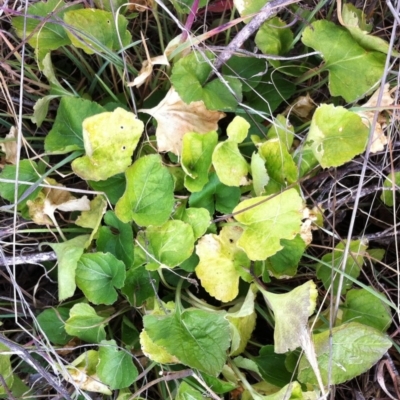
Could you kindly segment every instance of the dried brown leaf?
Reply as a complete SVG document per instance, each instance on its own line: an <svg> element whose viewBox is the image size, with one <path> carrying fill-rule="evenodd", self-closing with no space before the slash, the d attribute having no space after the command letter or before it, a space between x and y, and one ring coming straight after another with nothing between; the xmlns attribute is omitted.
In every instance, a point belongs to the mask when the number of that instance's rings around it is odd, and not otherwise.
<svg viewBox="0 0 400 400"><path fill-rule="evenodd" d="M189 132L204 134L218 129L218 121L226 115L223 112L207 110L203 101L198 101L187 104L182 101L179 95L172 87L164 99L155 107L151 109L143 109L138 111L152 115L157 121L157 129L156 133L159 152L171 152L177 155L181 154L183 136Z"/></svg>

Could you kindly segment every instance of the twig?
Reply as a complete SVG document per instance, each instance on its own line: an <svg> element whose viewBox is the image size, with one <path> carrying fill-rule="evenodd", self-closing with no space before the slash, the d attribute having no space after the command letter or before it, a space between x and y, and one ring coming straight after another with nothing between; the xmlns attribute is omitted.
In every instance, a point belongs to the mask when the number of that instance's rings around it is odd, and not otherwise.
<svg viewBox="0 0 400 400"><path fill-rule="evenodd" d="M214 63L214 72L212 72L209 78L223 65L228 61L237 49L241 48L245 41L258 30L263 23L273 15L279 12L283 8L291 4L299 2L301 0L274 0L267 3L254 17L235 37L223 51L219 55L216 59Z"/></svg>
<svg viewBox="0 0 400 400"><path fill-rule="evenodd" d="M13 354L20 356L20 358L36 370L58 393L62 394L64 399L72 400L71 396L66 389L61 386L55 381L54 377L41 366L39 362L32 357L28 350L5 337L4 335L0 334L0 342L10 349Z"/></svg>
<svg viewBox="0 0 400 400"><path fill-rule="evenodd" d="M38 264L42 262L48 261L52 261L57 260L56 252L52 251L50 252L34 253L26 255L22 255L13 257L0 257L0 267L4 267L8 265L9 266L15 264L15 265L24 264Z"/></svg>

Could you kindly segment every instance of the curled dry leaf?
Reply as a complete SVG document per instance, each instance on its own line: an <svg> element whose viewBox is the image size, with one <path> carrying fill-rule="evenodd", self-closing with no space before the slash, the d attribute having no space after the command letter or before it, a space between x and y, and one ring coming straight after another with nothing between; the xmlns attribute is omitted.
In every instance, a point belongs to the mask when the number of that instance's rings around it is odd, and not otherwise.
<svg viewBox="0 0 400 400"><path fill-rule="evenodd" d="M90 202L86 195L78 199L71 195L69 191L61 189L51 188L44 187L35 200L27 202L30 216L35 223L39 225L56 225L54 214L56 210L68 212L75 211L85 211L90 210ZM46 182L53 186L65 187L58 183L53 179L47 177Z"/></svg>
<svg viewBox="0 0 400 400"><path fill-rule="evenodd" d="M300 235L304 242L308 245L312 242L313 237L312 236L312 230L318 230L318 226L322 224L322 215L317 206L312 209L305 207L303 210L303 216L302 223L300 231Z"/></svg>
<svg viewBox="0 0 400 400"><path fill-rule="evenodd" d="M177 155L181 154L183 137L186 133L191 132L202 134L217 130L218 126L218 121L226 115L223 112L207 110L203 101L198 101L188 104L184 103L173 87L172 87L159 105L151 109L143 109L138 111L152 115L157 121L157 129L156 133L159 152L171 152Z"/></svg>
<svg viewBox="0 0 400 400"><path fill-rule="evenodd" d="M15 165L18 151L17 144L17 136L18 132L16 127L12 126L9 133L5 136L5 141L2 143L0 143L0 147L1 151L5 153L5 161L6 163Z"/></svg>
<svg viewBox="0 0 400 400"><path fill-rule="evenodd" d="M182 35L178 35L178 36L171 40L168 44L163 54L163 55L150 58L148 54L148 59L143 62L142 67L138 75L133 82L129 83L128 82L128 86L133 87L138 87L142 86L150 75L152 74L154 65L169 65L169 58L173 52L178 46L182 44L181 39ZM146 55L147 53L147 49L146 47ZM142 1L148 1L144 0ZM145 47L145 41L144 44Z"/></svg>
<svg viewBox="0 0 400 400"><path fill-rule="evenodd" d="M384 132L384 129L386 125L386 119L380 114L374 129L371 147L370 150L371 153L375 153L383 150L385 145L387 144L387 138ZM378 105L378 101L379 93L380 89L376 90L370 98L362 107L367 108L374 108L378 107L382 109L383 108L393 106L394 100L392 97L393 89L389 91L389 84L387 83L384 87L383 95L381 100ZM363 123L367 126L370 127L373 121L375 110L368 110L366 111L359 111L358 113L362 118Z"/></svg>
<svg viewBox="0 0 400 400"><path fill-rule="evenodd" d="M310 96L308 92L305 96L301 96L296 99L290 106L288 106L285 112L285 115L292 113L294 114L298 117L302 119L307 120L311 119L312 114L314 110L316 107L316 105Z"/></svg>

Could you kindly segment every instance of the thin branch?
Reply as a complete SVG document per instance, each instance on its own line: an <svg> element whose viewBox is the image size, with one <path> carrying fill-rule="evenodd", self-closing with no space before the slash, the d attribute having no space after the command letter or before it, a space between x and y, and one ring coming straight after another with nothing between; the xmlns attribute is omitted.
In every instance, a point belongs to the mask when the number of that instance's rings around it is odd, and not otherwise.
<svg viewBox="0 0 400 400"><path fill-rule="evenodd" d="M46 261L53 261L57 260L56 252L52 251L50 252L34 253L30 254L17 256L13 257L6 257L0 256L0 267L4 267L8 265L9 266L15 264L15 265L26 264L39 264Z"/></svg>
<svg viewBox="0 0 400 400"><path fill-rule="evenodd" d="M274 0L267 3L254 17L235 37L224 50L218 56L214 63L214 72L210 75L209 79L220 67L226 63L237 50L241 48L245 41L256 32L265 21L285 7L291 4L299 2L301 0Z"/></svg>

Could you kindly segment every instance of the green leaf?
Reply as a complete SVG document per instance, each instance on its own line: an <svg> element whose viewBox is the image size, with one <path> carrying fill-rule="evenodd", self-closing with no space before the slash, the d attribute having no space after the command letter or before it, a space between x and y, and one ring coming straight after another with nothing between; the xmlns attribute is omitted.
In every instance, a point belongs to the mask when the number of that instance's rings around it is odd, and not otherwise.
<svg viewBox="0 0 400 400"><path fill-rule="evenodd" d="M84 53L91 54L98 52L105 52L108 50L118 50L122 47L128 46L132 39L130 34L127 29L128 21L123 15L117 13L117 21L115 21L115 17L112 12L101 10L89 9L84 9L69 11L64 14L64 21L68 25L64 27L71 42L75 47L83 49Z"/></svg>
<svg viewBox="0 0 400 400"><path fill-rule="evenodd" d="M288 371L285 365L285 360L286 356L282 354L276 354L272 345L268 345L261 348L258 356L253 358L253 360L257 365L261 375L264 380L279 387L283 387L291 381L292 377L292 373Z"/></svg>
<svg viewBox="0 0 400 400"><path fill-rule="evenodd" d="M297 267L304 252L306 248L306 244L299 234L294 239L290 240L283 239L281 243L284 247L274 255L269 258L266 262L268 272L272 275L277 278L283 278L292 277L296 275L297 271Z"/></svg>
<svg viewBox="0 0 400 400"><path fill-rule="evenodd" d="M384 189L385 188L391 188L393 187L398 191L400 187L400 171L388 175L387 176L383 184ZM386 206L393 207L394 203L394 192L392 191L387 190L383 190L381 195L380 198Z"/></svg>
<svg viewBox="0 0 400 400"><path fill-rule="evenodd" d="M227 214L231 213L234 207L238 204L241 193L239 187L229 187L220 182L216 173L210 174L209 180L200 192L192 193L188 200L191 207L204 208L208 210L211 216L216 210L222 213Z"/></svg>
<svg viewBox="0 0 400 400"><path fill-rule="evenodd" d="M385 335L373 328L354 322L350 322L312 336L320 371L324 384L331 384L336 385L351 379L369 370L385 353L392 345L391 340ZM311 367L303 355L300 361L298 379L302 382L309 384L317 384L316 379Z"/></svg>
<svg viewBox="0 0 400 400"><path fill-rule="evenodd" d="M289 99L295 92L296 86L284 76L275 70L274 70L274 72L268 71L263 77L261 81L254 91L248 92L246 93L247 105L256 111L264 113L269 116L274 112L283 101ZM253 113L253 118L260 121L263 119Z"/></svg>
<svg viewBox="0 0 400 400"><path fill-rule="evenodd" d="M363 289L353 289L348 291L343 309L342 322L350 322L352 321L360 323L364 325L370 326L384 333L390 326L392 319L391 313L389 307L380 300L374 293L376 293L373 288L369 288L369 290Z"/></svg>
<svg viewBox="0 0 400 400"><path fill-rule="evenodd" d="M241 17L245 16L249 16L260 11L262 7L266 4L265 0L234 0L234 4L238 11ZM250 19L252 18L246 18L245 21L247 23L252 20Z"/></svg>
<svg viewBox="0 0 400 400"><path fill-rule="evenodd" d="M192 227L188 224L179 220L171 220L160 226L149 226L145 232L141 232L137 238L144 248L147 242L146 249L151 256L149 258L150 263L148 266L149 269L156 269L161 266L174 267L178 265L190 257L194 249L194 237Z"/></svg>
<svg viewBox="0 0 400 400"><path fill-rule="evenodd" d="M185 57L180 59L174 66L172 70L171 81L174 87L183 101L188 104L197 101L203 101L207 109L212 110L217 110L234 111L242 98L241 93L241 84L239 80L235 78L223 76L223 80L217 78L207 83L207 80L212 70L213 57L210 52L205 53L194 51ZM186 89L190 86L190 90Z"/></svg>
<svg viewBox="0 0 400 400"><path fill-rule="evenodd" d="M251 91L258 85L262 78L262 73L267 70L267 62L261 59L253 57L247 57L237 56L233 55L222 67L222 73L226 76L240 77L242 82L243 88L242 87L243 92L247 92Z"/></svg>
<svg viewBox="0 0 400 400"><path fill-rule="evenodd" d="M225 319L223 314L209 311L194 309L196 310L188 309L180 314L176 313L165 316L155 315L145 315L143 319L144 327L150 338L156 344L165 348L168 353L177 357L183 364L211 375L216 376L220 373L225 363L230 342L230 337L229 322Z"/></svg>
<svg viewBox="0 0 400 400"><path fill-rule="evenodd" d="M340 166L351 160L365 150L369 133L369 129L362 121L360 116L340 106L329 105L323 104L314 113L307 139L307 145L310 146L315 157L323 168L336 167Z"/></svg>
<svg viewBox="0 0 400 400"><path fill-rule="evenodd" d="M255 42L258 48L265 54L283 55L289 51L293 41L293 34L289 27L287 27L287 23L277 17L273 17L262 24L255 37ZM276 61L273 62L276 64Z"/></svg>
<svg viewBox="0 0 400 400"><path fill-rule="evenodd" d="M163 166L159 155L150 155L140 158L130 167L125 172L127 183L125 192L121 199L117 202L115 210L117 217L123 222L129 222L133 220L139 225L143 226L156 225L161 225L167 221L172 211L174 203L174 195L173 197L174 184L173 179L167 168Z"/></svg>
<svg viewBox="0 0 400 400"><path fill-rule="evenodd" d="M237 143L229 140L218 144L213 153L212 159L213 165L220 181L227 186L235 186L246 185L247 181L246 177L249 171L249 167L245 159L238 149Z"/></svg>
<svg viewBox="0 0 400 400"><path fill-rule="evenodd" d="M58 263L58 296L60 302L74 295L76 287L75 280L75 275L78 262L83 253L90 236L88 235L81 235L65 242L59 243L49 243L49 246L56 252Z"/></svg>
<svg viewBox="0 0 400 400"><path fill-rule="evenodd" d="M106 110L98 104L84 99L73 97L62 97L57 111L57 115L52 128L45 138L45 151L51 153L64 154L72 151L84 149L82 126L84 120L89 117L103 112Z"/></svg>
<svg viewBox="0 0 400 400"><path fill-rule="evenodd" d="M98 316L94 310L90 305L83 303L78 303L73 306L70 311L70 316L65 325L65 330L69 335L76 336L89 343L99 343L106 338L105 325L107 318Z"/></svg>
<svg viewBox="0 0 400 400"><path fill-rule="evenodd" d="M138 371L133 362L133 357L128 351L119 350L114 340L104 340L100 342L99 351L99 362L96 369L98 375L101 381L107 385L113 390L125 388L129 386L134 382L138 375Z"/></svg>
<svg viewBox="0 0 400 400"><path fill-rule="evenodd" d="M286 117L280 114L274 119L273 123L268 130L267 135L266 134L267 139L271 139L278 138L281 143L285 146L289 152L293 144L294 136L294 128L291 124L289 120L285 118Z"/></svg>
<svg viewBox="0 0 400 400"><path fill-rule="evenodd" d="M273 311L275 319L274 342L275 353L284 353L295 350L296 348L304 345L304 337L307 333L308 318L314 313L316 306L316 301L318 294L316 286L313 281L308 281L287 293L279 294L272 293L262 289L259 289L263 295L266 302Z"/></svg>
<svg viewBox="0 0 400 400"><path fill-rule="evenodd" d="M46 2L38 2L28 7L27 12L27 16L34 16L37 18L26 18L26 25L23 17L16 17L12 19L12 24L19 38L29 38L28 42L35 50L36 57L40 65L45 56L49 51L57 49L62 46L69 45L71 42L66 33L62 25L58 22L47 22L46 20L50 13L52 16L51 20L62 19L64 15L67 11L81 9L82 5L78 4L74 5L67 5L64 1L54 0L50 0Z"/></svg>
<svg viewBox="0 0 400 400"><path fill-rule="evenodd" d="M333 285L333 292L336 296L339 286L340 274L336 272L333 268L341 270L343 267L343 263L345 243L341 242L336 246L334 251L325 255L321 258L321 262L317 263L316 269L318 278L321 279L326 290L331 290L331 285ZM359 276L364 260L366 253L367 246L366 243L360 240L356 240L351 242L349 250L351 252L348 256L344 272L354 278ZM345 293L349 289L350 289L353 283L350 279L344 277L343 279L341 295Z"/></svg>
<svg viewBox="0 0 400 400"><path fill-rule="evenodd" d="M74 160L71 165L73 172L83 179L95 181L105 180L114 175L125 172L125 171L131 163L131 158L141 136L144 128L143 122L137 119L133 113L127 111L122 108L117 108L112 112L106 112L89 117L84 120L82 125L83 129L83 138L86 155Z"/></svg>
<svg viewBox="0 0 400 400"><path fill-rule="evenodd" d="M274 138L267 141L259 147L259 152L265 161L266 170L269 177L268 183L264 189L266 194L273 194L281 191L287 186L297 181L298 173L297 167L287 149L285 145L278 138Z"/></svg>
<svg viewBox="0 0 400 400"><path fill-rule="evenodd" d="M16 165L5 165L0 174L0 196L12 204L15 204L15 186L17 183L17 187L18 199L23 195L25 191L29 189L31 185L22 184L16 181ZM19 164L18 181L32 182L33 183L37 181L40 177L38 166L34 161L26 160L21 160ZM38 187L28 196L17 205L17 210L24 211L27 201L35 199L42 188ZM15 183L2 182L1 179L14 181Z"/></svg>
<svg viewBox="0 0 400 400"><path fill-rule="evenodd" d="M184 184L187 189L192 192L197 192L201 190L208 181L208 174L211 164L211 159L213 151L218 141L218 134L214 131L206 134L190 133L186 133L183 137L183 142L181 164L186 175L185 176Z"/></svg>
<svg viewBox="0 0 400 400"><path fill-rule="evenodd" d="M57 345L65 345L72 337L66 333L65 328L65 322L69 316L69 309L64 307L60 307L56 308L46 309L37 316L37 321L40 327L44 332L48 338L51 342Z"/></svg>
<svg viewBox="0 0 400 400"><path fill-rule="evenodd" d="M175 398L175 400L204 400L204 394L190 386L187 382L182 382L179 386L177 394Z"/></svg>
<svg viewBox="0 0 400 400"><path fill-rule="evenodd" d="M212 156L212 162L220 181L227 186L238 186L247 184L247 180L246 177L249 171L249 167L245 159L239 150L238 143L241 143L247 136L250 125L244 118L237 116L232 121L227 128L228 140L217 145Z"/></svg>
<svg viewBox="0 0 400 400"><path fill-rule="evenodd" d="M76 273L76 281L77 285L83 292L88 300L95 304L104 304L109 305L114 303L117 299L118 295L115 288L122 288L126 277L125 270L125 266L123 262L117 259L111 253L89 253L82 255L78 262Z"/></svg>
<svg viewBox="0 0 400 400"><path fill-rule="evenodd" d="M303 202L296 189L290 189L278 195L269 197L255 197L241 202L233 211L236 220L244 225L244 231L237 244L241 248L246 252L248 257L252 260L263 260L275 254L284 247L280 240L285 239L292 240L300 231L302 216Z"/></svg>
<svg viewBox="0 0 400 400"><path fill-rule="evenodd" d="M96 242L98 251L100 252L113 254L116 258L124 262L127 269L129 269L133 264L134 256L133 233L131 224L121 222L112 211L107 211L104 217L104 221L108 226L102 226L98 232L98 238Z"/></svg>
<svg viewBox="0 0 400 400"><path fill-rule="evenodd" d="M240 270L250 266L250 262L243 250L237 247L237 241L242 233L242 228L235 226L224 226L219 235L209 234L202 237L199 241L196 247L196 252L200 259L200 261L195 270L196 273L201 282L202 287L213 297L224 302L228 302L236 298L239 292L239 286Z"/></svg>
<svg viewBox="0 0 400 400"><path fill-rule="evenodd" d="M97 181L99 182L91 181L87 181L88 185L93 189L100 192L104 192L107 198L113 206L114 206L123 195L126 187L126 183L125 174L118 174L111 177L104 181Z"/></svg>
<svg viewBox="0 0 400 400"><path fill-rule="evenodd" d="M0 343L0 374L6 384L8 389L12 387L14 380L13 368L10 361L11 355L11 349L10 349L2 343ZM0 395L8 394L8 393L2 383L0 383ZM3 354L3 352L6 353L7 354Z"/></svg>
<svg viewBox="0 0 400 400"><path fill-rule="evenodd" d="M127 271L124 285L120 291L125 295L129 302L133 307L141 307L144 301L145 301L149 298L154 296L158 289L159 279L158 273L149 271L145 269L144 265L133 267Z"/></svg>
<svg viewBox="0 0 400 400"><path fill-rule="evenodd" d="M193 230L195 241L199 238L204 235L208 228L211 223L211 218L209 212L204 208L185 208L181 220L185 222L191 226Z"/></svg>
<svg viewBox="0 0 400 400"><path fill-rule="evenodd" d="M382 78L385 64L385 55L381 53L366 50L359 45L345 28L340 27L329 21L325 20L321 20L315 22L304 30L302 40L304 44L311 47L322 54L325 62L324 68L329 71L329 89L332 96L341 96L348 102L352 102L365 95L379 83Z"/></svg>

